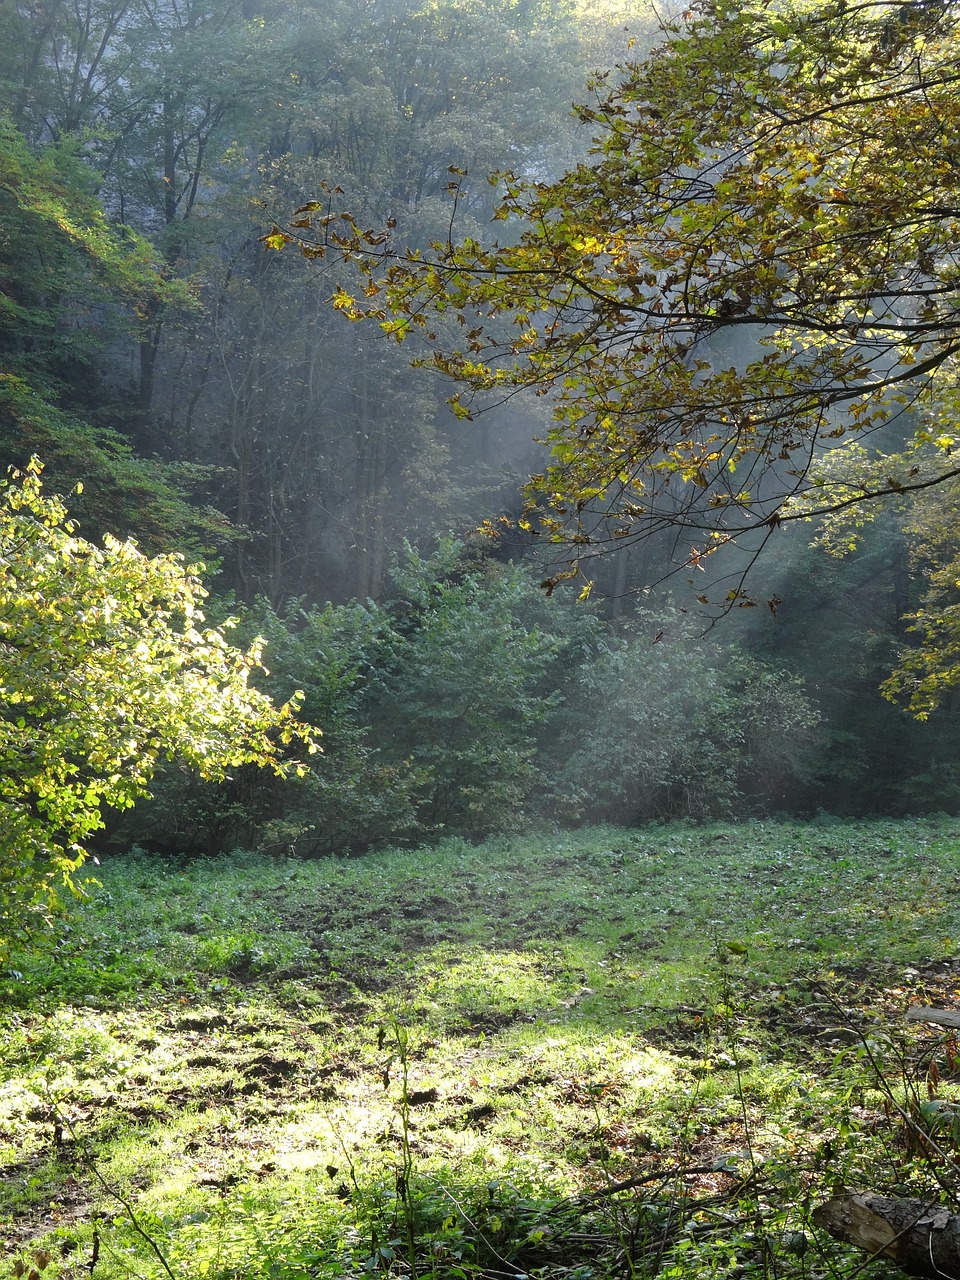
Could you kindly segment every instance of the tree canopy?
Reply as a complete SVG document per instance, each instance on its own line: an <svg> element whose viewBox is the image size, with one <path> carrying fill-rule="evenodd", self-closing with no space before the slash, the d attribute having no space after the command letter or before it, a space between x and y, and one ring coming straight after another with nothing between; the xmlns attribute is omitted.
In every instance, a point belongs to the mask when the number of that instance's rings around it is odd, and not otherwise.
<svg viewBox="0 0 960 1280"><path fill-rule="evenodd" d="M88 838L103 827L102 807L126 808L145 793L160 760L178 757L207 777L222 778L230 767L250 762L286 772L299 767L280 752L296 738L312 749L309 730L294 718L297 696L278 708L249 682L261 662L258 644L243 652L227 643L223 630L205 627L201 603L206 594L196 574L176 556L145 557L133 544L106 536L100 547L76 536L61 500L42 493L38 464L0 491L0 836L5 854L0 865L0 948L43 916L85 857Z"/></svg>
<svg viewBox="0 0 960 1280"><path fill-rule="evenodd" d="M754 7L704 2L647 60L627 67L613 88L598 80L595 101L579 111L597 135L592 156L554 181L531 181L500 173L502 243L450 236L426 254L408 250L316 200L300 209L293 227L266 238L275 247L295 237L310 258L338 251L364 264L365 290L337 294L335 303L354 317L375 317L399 340L419 332L431 348L422 359L464 384L454 404L465 417L493 397L529 387L552 397L551 460L527 485L529 528L575 546L574 575L594 553L669 528L690 532L686 566L738 538L753 548L782 522L933 484L957 475L954 433L920 418L921 460L844 485L844 475L820 469L828 448L882 431L897 450L934 385L941 396L954 388L960 339L958 236L960 181L958 30L952 7L936 3L868 2Z"/></svg>

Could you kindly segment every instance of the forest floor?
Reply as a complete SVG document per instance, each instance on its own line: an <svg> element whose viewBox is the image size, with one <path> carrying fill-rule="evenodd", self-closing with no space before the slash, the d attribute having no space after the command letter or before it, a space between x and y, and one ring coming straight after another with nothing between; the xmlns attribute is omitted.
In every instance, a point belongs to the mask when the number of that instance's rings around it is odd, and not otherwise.
<svg viewBox="0 0 960 1280"><path fill-rule="evenodd" d="M53 951L20 957L0 979L0 1230L7 1274L50 1277L260 1277L281 1280L384 1274L426 1277L851 1276L864 1260L811 1227L810 1210L838 1184L951 1200L960 1181L960 1051L950 1033L904 1018L910 1005L960 1006L960 819L668 826L528 836L306 863L236 856L189 863L139 853L108 860ZM873 1262L868 1276L894 1275L888 1263Z"/></svg>

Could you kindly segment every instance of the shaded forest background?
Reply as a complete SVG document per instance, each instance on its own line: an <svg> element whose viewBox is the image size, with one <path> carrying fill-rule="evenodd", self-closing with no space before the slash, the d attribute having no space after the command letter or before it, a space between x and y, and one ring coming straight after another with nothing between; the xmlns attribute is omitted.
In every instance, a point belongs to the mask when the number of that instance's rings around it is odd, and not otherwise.
<svg viewBox="0 0 960 1280"><path fill-rule="evenodd" d="M171 763L148 802L112 826L114 842L208 854L240 846L310 855L456 832L476 838L525 823L778 814L903 814L960 808L960 744L949 700L925 723L882 698L879 687L911 640L909 616L923 601L923 573L941 559L954 496L893 497L876 520L837 539L809 525L777 533L754 574L755 595L776 605L739 610L707 634L688 575L686 535L664 536L602 562L592 603L538 587L551 566L542 549L510 528L550 412L543 398L514 396L462 424L446 406L449 389L371 326L353 325L327 303L348 267L269 251L261 237L307 198L327 198L368 226L392 223L405 242L422 248L447 235L456 198L457 235L491 236L495 170L548 178L584 155L590 141L570 109L590 92L588 75L654 43L658 21L645 6L524 0L231 3L227 0L2 0L0 101L0 465L22 467L36 454L86 536L133 536L147 552L177 551L208 566L211 619L238 618L239 638L267 637L268 692L305 691L304 716L324 730L324 751L302 780L280 780L238 770L227 783L203 783ZM477 525L504 516L500 538L478 536Z"/></svg>

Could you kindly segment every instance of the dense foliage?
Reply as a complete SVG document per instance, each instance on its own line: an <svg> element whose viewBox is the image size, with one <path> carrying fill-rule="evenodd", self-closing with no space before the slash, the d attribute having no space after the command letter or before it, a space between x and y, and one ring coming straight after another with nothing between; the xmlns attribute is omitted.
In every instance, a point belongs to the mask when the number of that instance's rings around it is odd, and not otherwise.
<svg viewBox="0 0 960 1280"><path fill-rule="evenodd" d="M271 765L282 774L295 767L281 758L281 745L309 734L293 717L289 700L278 708L249 682L261 656L256 645L244 652L228 644L222 630L204 626L202 585L177 556L147 558L132 545L106 535L100 547L76 536L60 500L43 495L36 466L0 491L0 839L4 848L0 876L0 953L57 902L57 885L68 884L86 855L85 843L103 826L103 807L127 808L146 791L160 760L175 756L210 778L222 778L228 768L242 764Z"/></svg>
<svg viewBox="0 0 960 1280"><path fill-rule="evenodd" d="M724 816L751 811L788 812L808 797L814 733L819 717L797 678L783 675L749 657L706 653L689 631L651 645L649 624L645 635L606 641L580 672L573 696L575 710L560 741L559 781L562 795L572 811L628 825L648 818Z"/></svg>
<svg viewBox="0 0 960 1280"><path fill-rule="evenodd" d="M657 636L653 618L642 618L613 638L595 611L572 601L547 600L530 573L448 540L429 558L409 548L393 567L388 600L276 615L263 600L246 614L241 629L267 637L267 663L281 676L265 685L278 694L291 677L305 693L303 715L324 727L323 750L304 777L279 783L247 771L223 788L208 788L176 770L158 781L155 804L137 811L122 837L174 851L220 852L238 846L308 855L457 834L473 838L539 821L632 821L673 816L721 816L745 810L780 812L812 802L817 712L799 681L736 651L706 651L689 624L670 637Z"/></svg>

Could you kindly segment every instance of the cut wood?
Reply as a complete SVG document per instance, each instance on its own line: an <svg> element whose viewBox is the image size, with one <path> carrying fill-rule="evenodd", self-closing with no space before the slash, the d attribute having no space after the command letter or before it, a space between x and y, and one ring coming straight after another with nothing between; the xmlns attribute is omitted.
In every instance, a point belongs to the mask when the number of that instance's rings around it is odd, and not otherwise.
<svg viewBox="0 0 960 1280"><path fill-rule="evenodd" d="M908 1021L923 1021L950 1028L960 1028L960 1011L927 1007L912 1006L908 1010L906 1016Z"/></svg>
<svg viewBox="0 0 960 1280"><path fill-rule="evenodd" d="M850 1191L836 1196L813 1211L813 1221L836 1238L866 1251L874 1256L890 1259L910 1276L939 1277L943 1280L960 1280L960 1216L943 1207L920 1200L895 1199L872 1193Z"/></svg>

